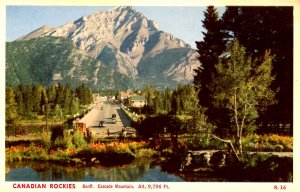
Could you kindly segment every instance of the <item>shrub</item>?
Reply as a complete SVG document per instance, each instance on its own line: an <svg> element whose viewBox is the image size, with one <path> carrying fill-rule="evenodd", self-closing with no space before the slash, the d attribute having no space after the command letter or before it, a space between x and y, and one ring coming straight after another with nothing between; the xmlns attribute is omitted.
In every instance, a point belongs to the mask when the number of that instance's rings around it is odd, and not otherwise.
<svg viewBox="0 0 300 192"><path fill-rule="evenodd" d="M69 149L74 147L73 142L72 143L73 137L70 135L65 135L62 137L57 137L55 141L52 146L52 148L58 148L65 149Z"/></svg>
<svg viewBox="0 0 300 192"><path fill-rule="evenodd" d="M41 145L42 145L46 148L48 148L46 149L50 148L51 144L51 132L42 132L40 136L41 138Z"/></svg>
<svg viewBox="0 0 300 192"><path fill-rule="evenodd" d="M64 135L64 141L65 147L66 149L70 149L74 147L73 143L73 139L72 135Z"/></svg>
<svg viewBox="0 0 300 192"><path fill-rule="evenodd" d="M53 144L52 143L52 148L65 148L64 141L63 137L57 137Z"/></svg>
<svg viewBox="0 0 300 192"><path fill-rule="evenodd" d="M255 135L247 135L249 136L243 138L242 142L245 149L251 151L293 151L293 137L276 135L275 134L263 135L259 135L253 134Z"/></svg>
<svg viewBox="0 0 300 192"><path fill-rule="evenodd" d="M6 148L6 160L21 160L25 159L40 160L46 160L47 158L47 150L46 150L39 145L34 145L32 144L28 147L26 147L22 145L18 146L13 146L9 148Z"/></svg>
<svg viewBox="0 0 300 192"><path fill-rule="evenodd" d="M258 164L257 163L263 162L269 158L271 156L268 154L259 153L255 153L253 154L245 154L243 158L243 162L246 167L254 167Z"/></svg>
<svg viewBox="0 0 300 192"><path fill-rule="evenodd" d="M58 137L62 137L64 136L63 132L63 128L61 126L57 126L57 127L52 128L51 133L51 141L53 144Z"/></svg>
<svg viewBox="0 0 300 192"><path fill-rule="evenodd" d="M135 154L136 158L148 158L152 157L156 154L158 153L152 149L139 149Z"/></svg>
<svg viewBox="0 0 300 192"><path fill-rule="evenodd" d="M75 146L76 147L80 147L85 145L86 143L86 139L85 141L84 135L83 133L77 130L73 133L73 143Z"/></svg>
<svg viewBox="0 0 300 192"><path fill-rule="evenodd" d="M132 154L132 151L130 149L128 144L119 142L112 142L107 145L107 149L108 151L112 151L116 153L127 153Z"/></svg>
<svg viewBox="0 0 300 192"><path fill-rule="evenodd" d="M146 142L129 142L128 145L131 150L134 151L143 147L146 145Z"/></svg>

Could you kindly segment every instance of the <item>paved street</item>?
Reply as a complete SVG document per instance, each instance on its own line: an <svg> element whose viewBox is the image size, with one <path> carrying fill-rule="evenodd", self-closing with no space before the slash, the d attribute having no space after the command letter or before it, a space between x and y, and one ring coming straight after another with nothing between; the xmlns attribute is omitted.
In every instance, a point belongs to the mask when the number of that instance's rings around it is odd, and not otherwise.
<svg viewBox="0 0 300 192"><path fill-rule="evenodd" d="M131 123L130 119L126 116L125 112L121 109L120 105L107 103L103 103L101 104L97 104L95 108L93 109L80 120L80 122L82 122L86 123L86 127L90 129L95 137L108 137L107 131L108 129L110 133L109 136L112 137L118 137L122 130L122 128L126 128L126 132L130 135L133 133L135 133L135 129L131 128ZM100 127L99 122L100 124L100 120L105 122L105 127ZM112 115L112 114L116 114L116 122L113 122Z"/></svg>

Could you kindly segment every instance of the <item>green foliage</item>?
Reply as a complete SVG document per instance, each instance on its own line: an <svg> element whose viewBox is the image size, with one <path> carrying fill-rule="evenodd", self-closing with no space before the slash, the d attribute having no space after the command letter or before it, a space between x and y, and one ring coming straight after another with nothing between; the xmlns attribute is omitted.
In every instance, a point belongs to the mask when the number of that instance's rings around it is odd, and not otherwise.
<svg viewBox="0 0 300 192"><path fill-rule="evenodd" d="M13 88L9 87L7 87L6 90L6 102L5 119L6 123L11 124L15 122L17 120L18 116L17 108L17 104L15 100L15 94Z"/></svg>
<svg viewBox="0 0 300 192"><path fill-rule="evenodd" d="M56 149L59 148L64 149L65 147L64 137L57 137L52 145L52 147Z"/></svg>
<svg viewBox="0 0 300 192"><path fill-rule="evenodd" d="M143 91L143 94L145 97L147 101L147 105L149 108L153 108L154 106L154 96L155 98L156 89L150 85L151 86L147 86Z"/></svg>
<svg viewBox="0 0 300 192"><path fill-rule="evenodd" d="M177 117L172 115L157 115L159 116L148 117L143 120L138 124L137 129L139 135L145 138L148 138L153 137L158 138L160 134L165 134L169 133L173 135L176 135L184 133L186 129L186 123Z"/></svg>
<svg viewBox="0 0 300 192"><path fill-rule="evenodd" d="M72 135L67 135L69 134L65 135L64 136L64 141L63 139L65 146L65 148L70 149L74 147L73 143L73 139Z"/></svg>
<svg viewBox="0 0 300 192"><path fill-rule="evenodd" d="M32 111L38 114L41 112L41 105L44 104L45 101L42 101L43 89L44 88L40 85L38 84L34 84L36 85L33 85L31 98L32 97L31 101L32 103Z"/></svg>
<svg viewBox="0 0 300 192"><path fill-rule="evenodd" d="M218 127L219 134L224 134L225 130L222 128L227 126L223 123L226 121L227 117L223 115L223 111L218 110L214 107L213 103L213 99L212 92L208 87L216 73L216 69L215 66L218 62L219 57L225 49L226 45L225 34L222 29L222 22L219 16L217 11L214 6L208 6L204 14L205 18L202 22L203 26L206 30L203 34L203 41L196 42L197 47L197 51L199 54L198 58L202 65L196 69L195 68L194 84L198 93L199 102L202 107L209 109L205 111L205 114L208 118L208 122Z"/></svg>
<svg viewBox="0 0 300 192"><path fill-rule="evenodd" d="M62 116L62 109L60 105L58 104L57 103L54 107L52 114L52 117L55 119L60 119Z"/></svg>
<svg viewBox="0 0 300 192"><path fill-rule="evenodd" d="M70 104L69 109L68 107L69 111L68 109L68 114L72 115L73 114L77 114L79 111L79 106L80 108L79 103L79 102L77 98L72 98Z"/></svg>
<svg viewBox="0 0 300 192"><path fill-rule="evenodd" d="M81 106L90 104L92 101L92 92L90 88L84 85L75 88L77 94L74 94L74 92L68 84L64 85L60 84L52 85L48 87L43 87L39 84L30 86L21 84L16 87L8 87L7 92L8 95L7 100L7 107L12 106L11 102L12 102L11 98L14 98L15 103L18 108L18 117L23 120L30 119L36 119L40 115L57 120L61 120L63 118L67 115L73 115L79 113L81 109ZM12 111L9 108L7 111L8 112ZM10 117L9 113L7 117Z"/></svg>
<svg viewBox="0 0 300 192"><path fill-rule="evenodd" d="M197 93L193 86L189 85L185 85L183 86L179 85L175 90L168 89L162 90L158 90L151 86L147 86L142 92L145 97L147 101L147 106L144 107L143 112L147 114L162 114L183 115L192 115L194 108L198 106L198 102Z"/></svg>
<svg viewBox="0 0 300 192"><path fill-rule="evenodd" d="M256 167L257 165L258 164L267 160L270 156L269 154L264 154L256 153L252 155L250 154L245 154L243 159L243 163L244 163L246 167Z"/></svg>
<svg viewBox="0 0 300 192"><path fill-rule="evenodd" d="M276 135L275 134L263 135L258 135L254 134L252 135L248 135L242 139L244 147L247 151L293 151L293 137Z"/></svg>
<svg viewBox="0 0 300 192"><path fill-rule="evenodd" d="M30 41L17 41L6 44L6 53L7 65L15 70L7 70L7 76L9 81L12 85L16 85L20 83L28 84L39 83L43 85L47 85L51 83L52 79L52 74L61 66L66 66L67 57L71 53L74 48L72 42L68 40L63 38L49 37L45 37L45 38L29 40ZM15 77L14 79L10 77Z"/></svg>
<svg viewBox="0 0 300 192"><path fill-rule="evenodd" d="M272 58L269 51L266 51L265 57L261 60L252 60L252 58L246 54L246 49L239 44L238 40L235 39L228 47L219 61L218 65L216 66L217 74L210 85L210 89L213 91L214 101L214 105L219 108L224 108L230 110L229 116L231 117L231 128L237 131L238 137L241 137L244 127L246 131L254 130L253 129L255 121L258 116L258 109L261 104L266 106L273 103L273 99L276 94L271 90L270 86L274 78L271 74L272 66Z"/></svg>
<svg viewBox="0 0 300 192"><path fill-rule="evenodd" d="M86 139L85 141L84 135L83 133L77 130L75 130L73 134L73 143L75 147L80 147L85 145L86 143Z"/></svg>
<svg viewBox="0 0 300 192"><path fill-rule="evenodd" d="M71 87L75 87L80 85L84 82L89 86L93 88L109 88L126 89L130 86L132 86L132 80L120 73L115 71L108 63L101 63L101 61L85 56L81 51L76 48L72 40L61 37L54 37L48 36L46 37L33 39L25 41L6 42L6 84L16 86L20 84L25 84L29 85L38 83L44 86L48 86L52 84L60 82L65 84L69 82ZM95 77L98 79L97 84L94 83L95 79L89 77L97 70L98 72ZM64 107L63 103L59 103L60 105ZM70 71L72 71L73 75L70 75ZM82 78L86 78L83 81Z"/></svg>
<svg viewBox="0 0 300 192"><path fill-rule="evenodd" d="M87 105L91 103L92 103L93 99L92 94L92 92L90 88L83 84L82 85L77 87L75 91L77 97L82 105Z"/></svg>
<svg viewBox="0 0 300 192"><path fill-rule="evenodd" d="M52 148L59 149L57 148L64 149L70 149L74 147L73 143L73 139L72 135L63 135L65 136L57 137L55 141L52 145Z"/></svg>
<svg viewBox="0 0 300 192"><path fill-rule="evenodd" d="M57 127L53 127L51 130L51 143L53 144L57 139L58 138L63 138L64 134L63 131L63 127L59 126L55 126Z"/></svg>
<svg viewBox="0 0 300 192"><path fill-rule="evenodd" d="M138 66L138 72L141 76L146 77L150 76L149 77L153 76L160 79L164 79L164 77L158 76L158 74L162 74L162 71L169 69L172 64L176 63L186 56L190 50L189 48L177 48L175 49L170 49L163 52L154 56L155 57L148 57L141 61Z"/></svg>
<svg viewBox="0 0 300 192"><path fill-rule="evenodd" d="M157 154L158 153L154 150L149 148L144 148L137 150L135 154L135 157L138 158L150 158Z"/></svg>
<svg viewBox="0 0 300 192"><path fill-rule="evenodd" d="M175 91L173 91L171 105L172 109L171 113L173 114L182 115L182 114L187 115L191 115L195 110L195 108L197 108L199 101L197 95L197 93L193 86L189 85L185 85L183 86L179 85Z"/></svg>
<svg viewBox="0 0 300 192"><path fill-rule="evenodd" d="M208 140L206 135L204 134L200 134L197 136L185 138L181 138L179 141L180 143L184 143L190 151L191 150L227 150L228 148L229 147L225 143L218 140L210 139Z"/></svg>
<svg viewBox="0 0 300 192"><path fill-rule="evenodd" d="M41 145L45 147L47 149L49 149L51 146L51 132L42 132L40 135Z"/></svg>
<svg viewBox="0 0 300 192"><path fill-rule="evenodd" d="M265 50L270 49L274 55L273 66L273 74L276 74L276 78L272 84L272 86L280 89L275 98L279 101L276 105L269 107L267 111L260 112L260 121L266 123L283 123L292 125L293 119L293 46L293 7L286 6L260 7L243 7L235 6L233 7L227 7L223 17L224 29L231 37L239 39L242 45L246 47L248 52L255 57L263 57Z"/></svg>

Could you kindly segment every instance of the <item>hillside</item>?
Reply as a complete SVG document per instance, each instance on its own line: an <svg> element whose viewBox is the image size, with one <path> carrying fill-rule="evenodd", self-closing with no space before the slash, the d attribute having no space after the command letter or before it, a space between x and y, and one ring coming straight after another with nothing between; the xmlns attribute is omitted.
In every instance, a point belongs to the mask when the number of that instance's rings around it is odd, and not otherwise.
<svg viewBox="0 0 300 192"><path fill-rule="evenodd" d="M38 83L42 85L48 85L54 83L60 82L64 83L69 82L72 86L76 86L80 84L85 83L94 88L105 89L124 89L132 86L132 82L127 76L123 75L97 60L85 55L73 45L73 42L65 38L57 37L43 37L45 38L34 39L26 41L19 41L10 43L6 43L6 84L17 85L21 83L28 84Z"/></svg>
<svg viewBox="0 0 300 192"><path fill-rule="evenodd" d="M27 83L31 81L45 83L50 83L58 78L62 78L62 81L71 81L74 79L89 83L97 88L110 87L108 88L129 87L131 86L142 87L150 83L154 86L173 87L179 84L184 84L192 82L194 73L193 69L197 68L200 64L198 60L196 51L190 48L188 44L166 32L160 30L156 22L148 19L141 13L136 11L131 7L119 7L106 11L98 11L87 16L82 17L77 20L58 27L44 26L24 36L19 38L16 42L8 43L8 48L15 47L12 49L20 49L17 47L32 41L47 42L46 47L53 50L52 56L45 61L45 65L51 65L51 70L46 73L47 78L43 79L33 78L34 74L23 74L22 78L25 78ZM62 47L50 41L56 39L51 37L56 37L68 41L72 54L73 62L73 68L71 62L63 63L58 59L67 56ZM8 71L7 81L17 83L20 76L16 76L13 68L6 67ZM36 49L35 53L28 54L26 62L30 62L38 59L34 54L41 55L45 53L36 53L45 49L42 44L37 46L43 46L42 50ZM39 63L30 63L31 69L26 71L30 73L46 68ZM18 67L13 59L8 59L9 64ZM118 84L122 78L122 85ZM58 58L50 60L51 57ZM35 65L38 69L33 69ZM132 85L131 81L135 81Z"/></svg>

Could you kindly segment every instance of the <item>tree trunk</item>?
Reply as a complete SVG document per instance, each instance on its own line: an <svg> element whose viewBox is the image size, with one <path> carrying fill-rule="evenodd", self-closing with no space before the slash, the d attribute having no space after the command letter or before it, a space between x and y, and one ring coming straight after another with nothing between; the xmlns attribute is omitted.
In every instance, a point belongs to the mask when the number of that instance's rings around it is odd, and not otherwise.
<svg viewBox="0 0 300 192"><path fill-rule="evenodd" d="M232 150L237 160L240 161L239 156L237 155L239 155L235 149L231 141L232 140L225 140L218 137L210 132L210 133L213 137L214 138L218 140L223 142L228 143Z"/></svg>
<svg viewBox="0 0 300 192"><path fill-rule="evenodd" d="M242 155L242 144L241 137L240 135L237 139L237 148L239 155Z"/></svg>

